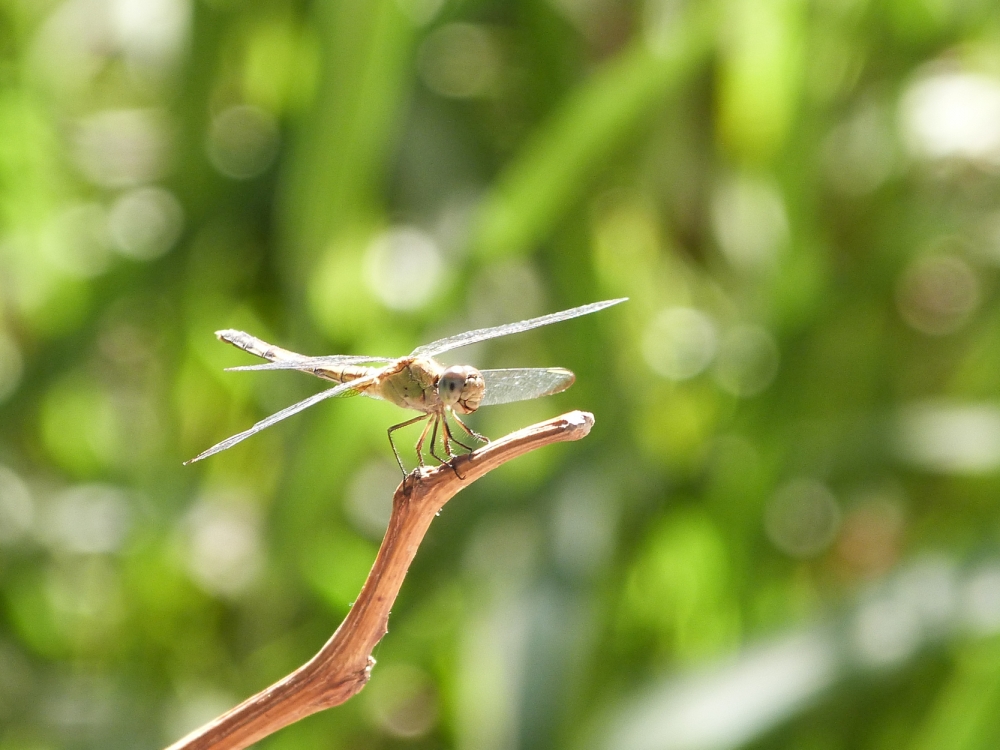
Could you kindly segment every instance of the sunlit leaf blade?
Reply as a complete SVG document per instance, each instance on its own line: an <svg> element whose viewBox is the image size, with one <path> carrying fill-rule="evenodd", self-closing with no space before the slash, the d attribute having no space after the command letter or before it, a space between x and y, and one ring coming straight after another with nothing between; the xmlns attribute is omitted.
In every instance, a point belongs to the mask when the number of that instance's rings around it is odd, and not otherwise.
<svg viewBox="0 0 1000 750"><path fill-rule="evenodd" d="M185 463L190 464L227 449L270 426L310 407L326 399L346 395L355 395L361 387L374 381L376 373L350 382L341 384L316 394L281 410L260 421L248 429L224 440L199 454Z"/></svg>
<svg viewBox="0 0 1000 750"><path fill-rule="evenodd" d="M486 406L533 399L558 393L570 387L575 380L575 376L571 371L561 368L521 368L517 369L481 370L486 384L486 391L481 405Z"/></svg>
<svg viewBox="0 0 1000 750"><path fill-rule="evenodd" d="M411 356L434 356L456 348L491 339L520 332L589 314L626 301L627 297L594 303L535 318L488 328L474 330L436 341L419 347L412 352Z"/></svg>

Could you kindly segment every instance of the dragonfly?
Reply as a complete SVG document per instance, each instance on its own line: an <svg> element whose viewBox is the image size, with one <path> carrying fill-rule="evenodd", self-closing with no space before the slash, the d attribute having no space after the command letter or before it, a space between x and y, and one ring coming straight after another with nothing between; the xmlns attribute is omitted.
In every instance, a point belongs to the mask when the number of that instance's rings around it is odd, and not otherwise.
<svg viewBox="0 0 1000 750"><path fill-rule="evenodd" d="M597 302L522 321L469 331L420 346L403 358L374 357L362 355L305 356L267 343L245 332L229 329L217 331L215 335L221 340L269 362L226 368L231 371L298 370L338 384L270 415L247 429L220 442L186 462L190 464L230 448L257 433L324 400L361 394L421 412L419 416L392 426L387 431L392 451L405 477L406 471L392 435L397 429L426 421L416 445L418 466L425 466L423 448L430 430L429 452L433 458L443 464L456 457L452 445L457 445L471 451L472 447L457 439L449 424L449 417L469 438L488 444L489 439L470 428L460 417L474 412L481 407L533 399L562 392L573 384L575 377L571 371L561 368L478 369L468 365L444 366L434 358L451 350L594 313L627 300L620 298ZM439 429L446 460L435 453Z"/></svg>

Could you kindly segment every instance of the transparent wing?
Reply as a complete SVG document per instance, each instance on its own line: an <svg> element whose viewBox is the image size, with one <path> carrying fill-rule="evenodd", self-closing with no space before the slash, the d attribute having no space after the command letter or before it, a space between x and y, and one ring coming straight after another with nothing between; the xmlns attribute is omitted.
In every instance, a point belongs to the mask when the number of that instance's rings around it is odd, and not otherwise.
<svg viewBox="0 0 1000 750"><path fill-rule="evenodd" d="M478 329L442 339L419 347L412 352L411 356L435 356L443 352L489 339L521 332L595 312L627 300L627 298L620 298L590 304L531 319L490 328Z"/></svg>
<svg viewBox="0 0 1000 750"><path fill-rule="evenodd" d="M481 405L485 406L533 399L561 392L570 387L576 379L571 371L561 368L522 368L511 369L481 370L486 386L483 400Z"/></svg>
<svg viewBox="0 0 1000 750"><path fill-rule="evenodd" d="M304 357L270 362L262 364L238 366L225 369L229 371L283 370L293 369L310 370L314 368L330 368L348 365L360 365L370 363L388 363L396 361L395 359L378 357L369 357L357 355L330 355L328 356Z"/></svg>
<svg viewBox="0 0 1000 750"><path fill-rule="evenodd" d="M273 345L242 331L231 329L215 331L218 338L256 356L269 360L269 364L254 365L228 368L234 370L308 369L314 367L331 367L371 363L388 363L396 360L391 358L356 355L330 355L314 357L305 356Z"/></svg>
<svg viewBox="0 0 1000 750"><path fill-rule="evenodd" d="M356 394L359 388L373 381L377 373L346 383L341 384L316 394L281 410L260 421L248 429L224 440L199 454L185 463L190 464L227 449L233 446L256 433L321 401L329 398Z"/></svg>

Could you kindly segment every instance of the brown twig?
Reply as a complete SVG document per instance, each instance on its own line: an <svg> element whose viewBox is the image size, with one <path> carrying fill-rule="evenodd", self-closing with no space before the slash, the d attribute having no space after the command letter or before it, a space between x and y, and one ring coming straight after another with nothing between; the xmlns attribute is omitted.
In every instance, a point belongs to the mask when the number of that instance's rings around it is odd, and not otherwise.
<svg viewBox="0 0 1000 750"><path fill-rule="evenodd" d="M384 538L366 582L345 620L316 656L294 672L170 746L167 750L239 750L306 716L344 702L365 687L374 661L370 652L386 632L389 613L410 564L435 514L461 489L513 458L551 443L576 440L588 435L594 420L590 413L574 411L513 433L440 467L418 469L406 477L394 494L392 514Z"/></svg>

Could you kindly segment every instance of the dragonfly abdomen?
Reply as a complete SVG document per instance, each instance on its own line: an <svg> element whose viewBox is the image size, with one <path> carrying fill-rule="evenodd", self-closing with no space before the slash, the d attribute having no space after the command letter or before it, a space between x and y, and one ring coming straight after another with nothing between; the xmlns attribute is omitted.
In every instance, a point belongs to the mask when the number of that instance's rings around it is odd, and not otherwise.
<svg viewBox="0 0 1000 750"><path fill-rule="evenodd" d="M375 368L348 365L339 367L302 367L301 371L310 373L318 377L339 383L347 383L369 375Z"/></svg>
<svg viewBox="0 0 1000 750"><path fill-rule="evenodd" d="M270 344L258 338L239 330L227 329L216 332L216 336L220 339L254 355L270 361L287 361L291 362L306 359L301 355Z"/></svg>
<svg viewBox="0 0 1000 750"><path fill-rule="evenodd" d="M242 331L230 329L215 332L218 338L254 355L272 362L286 362L294 365L302 361L304 366L293 368L336 383L350 382L370 374L371 368L356 365L320 366L305 364L315 359L275 346Z"/></svg>

